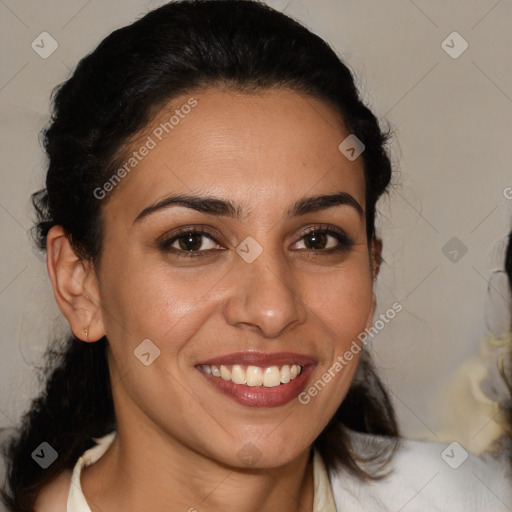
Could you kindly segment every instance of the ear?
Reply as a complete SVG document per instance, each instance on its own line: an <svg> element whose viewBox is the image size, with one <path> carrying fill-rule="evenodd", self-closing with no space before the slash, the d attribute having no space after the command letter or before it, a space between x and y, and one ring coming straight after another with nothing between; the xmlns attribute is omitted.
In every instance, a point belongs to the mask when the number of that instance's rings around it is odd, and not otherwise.
<svg viewBox="0 0 512 512"><path fill-rule="evenodd" d="M373 318L375 313L376 307L376 296L374 291L372 291L372 297L371 304L367 319L366 328L368 331L373 325Z"/></svg>
<svg viewBox="0 0 512 512"><path fill-rule="evenodd" d="M371 270L373 278L373 281L375 281L379 272L382 260L382 240L374 236L371 241L370 253L371 263ZM376 307L376 298L375 291L372 291L372 301L370 310L367 321L366 329L370 329L373 324L373 317L375 313Z"/></svg>
<svg viewBox="0 0 512 512"><path fill-rule="evenodd" d="M50 229L47 236L47 269L52 285L55 298L59 308L67 320L74 335L84 341L97 341L105 335L99 298L97 278L91 263L79 257L76 253L70 241L69 236L62 227L57 225Z"/></svg>
<svg viewBox="0 0 512 512"><path fill-rule="evenodd" d="M374 236L372 239L371 246L372 267L373 279L375 280L378 275L382 261L382 246L383 248L382 240Z"/></svg>

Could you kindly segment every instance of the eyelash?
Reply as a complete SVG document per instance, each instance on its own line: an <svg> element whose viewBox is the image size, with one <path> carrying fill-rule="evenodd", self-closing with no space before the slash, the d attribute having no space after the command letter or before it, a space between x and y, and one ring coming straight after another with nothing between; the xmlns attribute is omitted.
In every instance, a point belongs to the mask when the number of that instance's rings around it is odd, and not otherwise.
<svg viewBox="0 0 512 512"><path fill-rule="evenodd" d="M342 252L350 250L354 245L354 241L342 229L328 225L318 225L311 228L300 236L300 240L306 237L313 232L320 234L331 236L337 240L339 244L337 248L323 249L298 249L301 251L307 251L314 253L332 254L338 252ZM158 243L159 248L164 252L169 252L173 253L180 258L190 258L203 257L205 253L212 251L217 251L220 249L213 249L193 251L186 251L170 247L174 242L185 236L190 234L197 235L202 235L207 237L214 242L218 244L217 240L215 240L214 235L206 229L201 227L191 228L181 230L170 238L162 241Z"/></svg>

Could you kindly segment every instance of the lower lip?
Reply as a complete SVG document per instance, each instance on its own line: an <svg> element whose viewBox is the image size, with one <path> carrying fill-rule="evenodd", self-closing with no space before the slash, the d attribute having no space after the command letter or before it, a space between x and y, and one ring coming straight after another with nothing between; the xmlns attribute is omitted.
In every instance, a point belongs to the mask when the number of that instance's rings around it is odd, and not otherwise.
<svg viewBox="0 0 512 512"><path fill-rule="evenodd" d="M205 372L198 367L198 371L220 391L237 402L243 405L253 407L276 407L284 405L298 396L305 387L307 379L313 370L315 365L307 365L303 369L300 375L288 383L273 387L255 386L253 387L234 383L212 375Z"/></svg>

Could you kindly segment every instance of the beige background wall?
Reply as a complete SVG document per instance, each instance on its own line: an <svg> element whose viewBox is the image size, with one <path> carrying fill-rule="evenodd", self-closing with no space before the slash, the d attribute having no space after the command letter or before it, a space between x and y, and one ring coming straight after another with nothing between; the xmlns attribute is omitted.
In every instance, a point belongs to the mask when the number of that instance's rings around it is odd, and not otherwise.
<svg viewBox="0 0 512 512"><path fill-rule="evenodd" d="M446 392L449 381L464 360L476 354L485 330L484 306L488 296L487 281L492 271L502 266L500 246L512 223L512 161L512 2L505 0L414 1L271 0L267 3L296 17L329 42L357 74L363 95L380 118L386 119L395 133L391 148L396 167L395 184L389 197L381 203L380 233L384 240L384 265L378 287L381 313L397 300L405 309L372 340L372 349L396 403L404 432L410 436L460 440L471 445L487 434L485 416L469 423L461 415L455 428L446 421ZM1 332L0 385L0 426L12 426L38 388L34 372L50 335L63 325L52 297L43 257L34 251L27 234L33 218L28 196L43 184L44 156L36 136L47 121L51 88L65 79L81 57L94 48L108 33L164 2L147 0L100 1L96 0L0 0L1 67L0 90L1 172L0 203L1 248L0 283ZM44 31L58 42L58 50L43 60L30 45ZM463 37L452 36L443 44L455 59L443 49L442 43L454 30ZM466 41L469 47L458 57Z"/></svg>

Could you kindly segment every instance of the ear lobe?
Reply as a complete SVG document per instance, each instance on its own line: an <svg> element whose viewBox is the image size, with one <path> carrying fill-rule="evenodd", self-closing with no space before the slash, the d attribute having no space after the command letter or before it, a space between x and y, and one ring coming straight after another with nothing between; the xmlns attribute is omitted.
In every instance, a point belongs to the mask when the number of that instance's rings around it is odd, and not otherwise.
<svg viewBox="0 0 512 512"><path fill-rule="evenodd" d="M102 319L97 280L92 265L78 256L69 240L69 236L61 226L53 226L49 231L47 237L47 269L52 285L55 298L59 308L67 320L75 336L84 341L96 341L105 335Z"/></svg>

